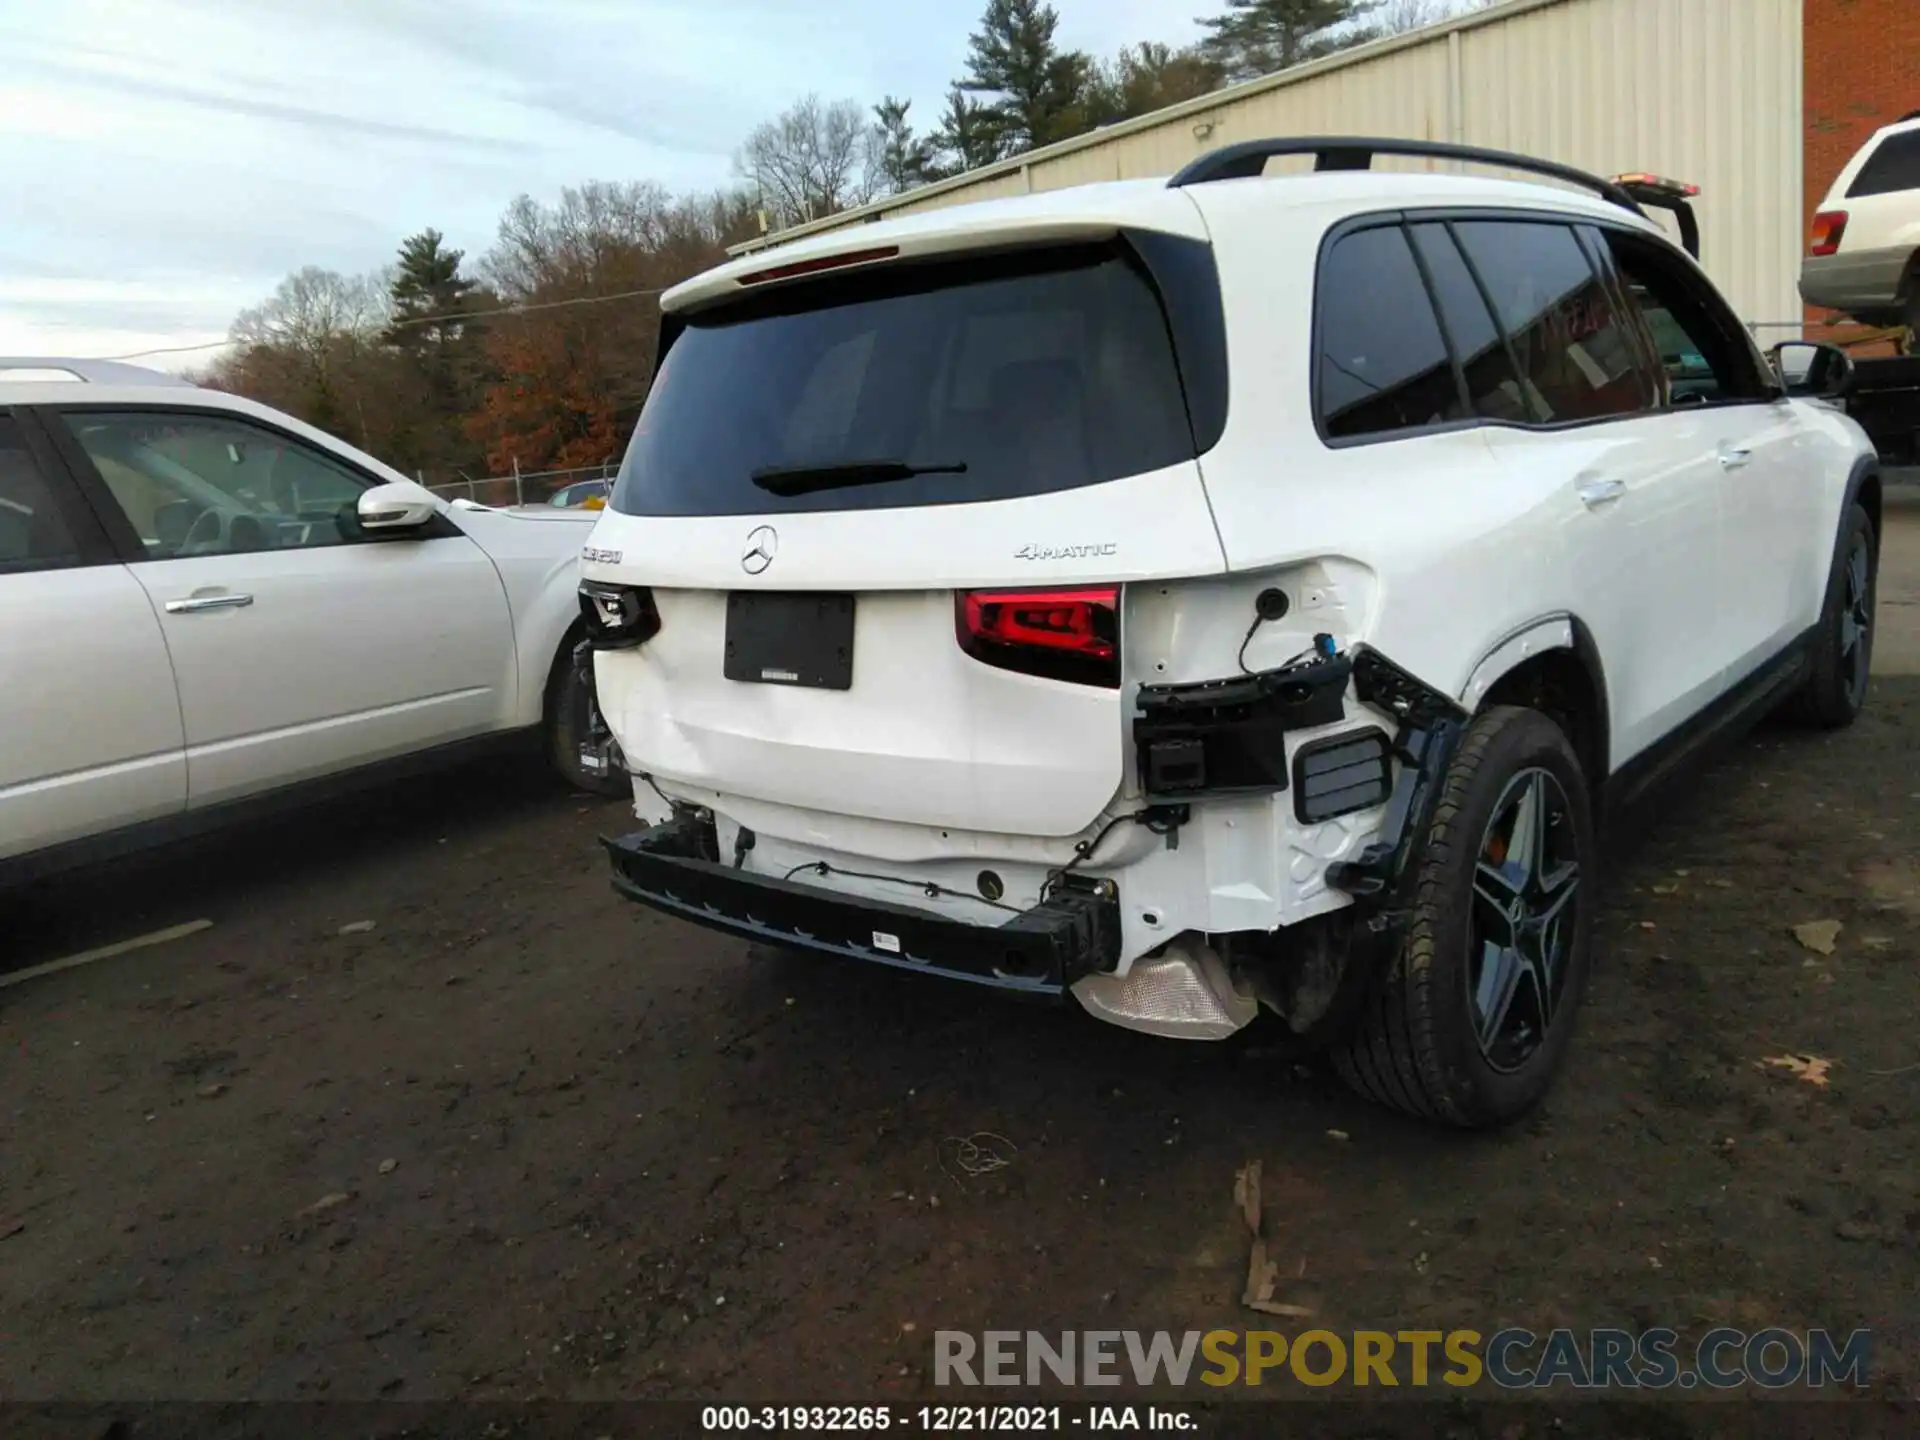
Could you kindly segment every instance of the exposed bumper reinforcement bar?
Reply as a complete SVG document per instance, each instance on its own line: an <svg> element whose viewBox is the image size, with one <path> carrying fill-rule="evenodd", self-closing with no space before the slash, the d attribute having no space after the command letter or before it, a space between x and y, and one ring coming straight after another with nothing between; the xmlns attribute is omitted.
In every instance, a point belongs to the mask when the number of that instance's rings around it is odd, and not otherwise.
<svg viewBox="0 0 1920 1440"><path fill-rule="evenodd" d="M720 863L712 818L685 813L664 824L622 837L601 838L612 863L614 888L631 900L716 930L769 944L807 949L1041 996L1059 997L1081 977L1114 969L1120 952L1120 914L1116 899L1063 883L1047 901L998 925L976 925L937 914L744 872Z"/></svg>

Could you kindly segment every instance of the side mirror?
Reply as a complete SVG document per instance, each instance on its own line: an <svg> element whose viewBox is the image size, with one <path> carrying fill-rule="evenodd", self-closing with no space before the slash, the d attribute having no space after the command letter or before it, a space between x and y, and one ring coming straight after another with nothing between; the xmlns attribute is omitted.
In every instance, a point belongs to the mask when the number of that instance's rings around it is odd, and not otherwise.
<svg viewBox="0 0 1920 1440"><path fill-rule="evenodd" d="M1853 390L1855 378L1854 363L1848 353L1836 346L1811 342L1783 342L1769 352L1770 360L1790 396L1836 400L1844 399Z"/></svg>
<svg viewBox="0 0 1920 1440"><path fill-rule="evenodd" d="M361 493L356 504L356 517L362 530L369 533L402 533L422 528L438 514L438 501L432 492L413 482L396 482L372 487Z"/></svg>

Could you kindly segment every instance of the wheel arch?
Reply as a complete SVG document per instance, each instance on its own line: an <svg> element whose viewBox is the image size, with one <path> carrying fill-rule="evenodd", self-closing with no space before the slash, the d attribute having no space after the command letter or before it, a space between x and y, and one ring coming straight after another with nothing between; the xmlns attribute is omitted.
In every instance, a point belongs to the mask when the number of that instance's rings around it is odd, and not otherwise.
<svg viewBox="0 0 1920 1440"><path fill-rule="evenodd" d="M555 697L571 671L576 646L585 636L584 620L576 616L563 632L551 659L541 691L540 719L543 724L550 720Z"/></svg>
<svg viewBox="0 0 1920 1440"><path fill-rule="evenodd" d="M1546 712L1565 730L1595 791L1611 774L1611 727L1607 680L1600 650L1589 628L1575 614L1560 613L1539 618L1517 629L1489 649L1472 670L1461 698L1467 710L1477 713L1495 704L1518 704Z"/></svg>
<svg viewBox="0 0 1920 1440"><path fill-rule="evenodd" d="M1857 503L1866 511L1872 524L1876 558L1882 535L1883 505L1882 479L1877 457L1862 456L1856 462L1850 474L1841 509L1842 519L1852 504Z"/></svg>

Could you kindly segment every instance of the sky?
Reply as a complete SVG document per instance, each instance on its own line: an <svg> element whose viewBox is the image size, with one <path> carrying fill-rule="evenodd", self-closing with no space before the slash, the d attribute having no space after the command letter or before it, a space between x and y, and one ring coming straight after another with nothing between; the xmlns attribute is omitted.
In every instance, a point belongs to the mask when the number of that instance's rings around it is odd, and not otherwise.
<svg viewBox="0 0 1920 1440"><path fill-rule="evenodd" d="M307 264L360 273L390 262L401 238L430 225L475 257L490 245L501 210L522 192L543 200L586 180L655 180L676 191L708 190L732 181L732 156L750 129L808 93L870 104L889 92L907 97L923 130L937 117L985 0L0 0L0 355L111 356L220 340L237 311L266 297L282 276ZM1104 55L1138 39L1191 43L1213 0L1056 0L1062 44ZM172 370L206 363L215 350L143 359Z"/></svg>

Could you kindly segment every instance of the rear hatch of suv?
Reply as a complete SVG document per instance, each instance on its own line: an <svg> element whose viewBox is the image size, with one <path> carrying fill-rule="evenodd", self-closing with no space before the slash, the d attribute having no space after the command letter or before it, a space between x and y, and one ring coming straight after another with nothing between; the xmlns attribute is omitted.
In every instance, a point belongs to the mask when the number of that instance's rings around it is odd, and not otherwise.
<svg viewBox="0 0 1920 1440"><path fill-rule="evenodd" d="M647 587L660 627L640 648L601 656L602 702L631 766L660 780L813 813L794 837L835 845L830 816L902 823L948 831L1043 837L1074 835L1096 820L1128 780L1130 690L1122 636L1129 586L1225 571L1198 459L1224 426L1226 373L1218 283L1204 238L1104 225L1042 237L990 233L930 254L864 239L839 253L743 271L666 316L660 368L586 559L588 580Z"/></svg>

